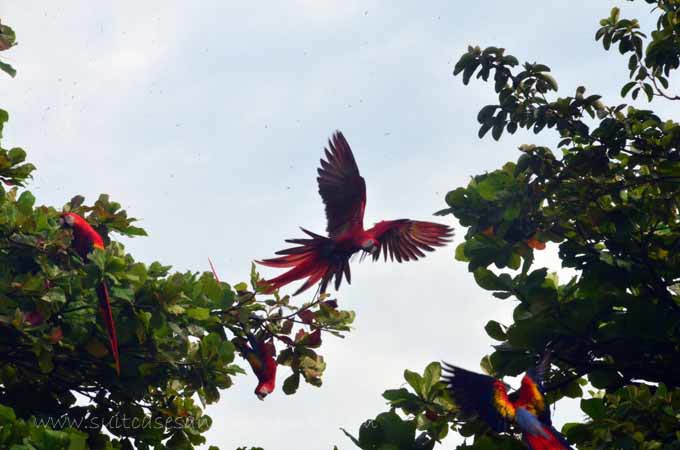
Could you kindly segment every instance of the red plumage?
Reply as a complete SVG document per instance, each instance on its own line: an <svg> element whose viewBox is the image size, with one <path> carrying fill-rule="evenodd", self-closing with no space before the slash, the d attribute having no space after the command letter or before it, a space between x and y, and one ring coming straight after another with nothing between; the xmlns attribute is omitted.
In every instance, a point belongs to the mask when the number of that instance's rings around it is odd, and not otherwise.
<svg viewBox="0 0 680 450"><path fill-rule="evenodd" d="M543 376L549 366L547 354L536 368L530 369L523 378L519 391L508 396L505 385L501 381L485 375L472 372L445 363L443 380L454 397L459 408L465 413L477 413L495 432L505 432L509 430L509 426L512 422L522 433L523 440L531 450L572 450L568 442L551 424L550 412L545 400L543 386Z"/></svg>
<svg viewBox="0 0 680 450"><path fill-rule="evenodd" d="M249 335L249 342L242 342L239 346L244 357L249 363L258 380L258 383L254 392L261 401L275 389L277 367L275 346L272 339L265 341L258 341L253 337Z"/></svg>
<svg viewBox="0 0 680 450"><path fill-rule="evenodd" d="M557 431L551 426L543 426L542 431L548 437L545 437L540 434L533 434L525 433L523 438L528 447L532 450L563 450L571 448L558 431Z"/></svg>
<svg viewBox="0 0 680 450"><path fill-rule="evenodd" d="M73 234L72 247L84 260L94 248L104 249L104 241L100 234L80 215L73 213L64 213L60 219L63 226L71 227ZM108 289L103 281L97 286L96 290L99 301L99 308L107 333L111 351L115 364L117 374L120 375L120 367L119 350L115 324L113 318Z"/></svg>
<svg viewBox="0 0 680 450"><path fill-rule="evenodd" d="M254 391L257 397L262 400L275 389L277 365L275 346L271 338L267 341L266 339L258 340L254 335L247 333L248 341L242 338L236 339L236 344L243 356L249 363L254 373L258 379L258 383ZM220 281L214 266L210 258L207 258L215 280L219 283Z"/></svg>
<svg viewBox="0 0 680 450"><path fill-rule="evenodd" d="M302 229L310 238L286 240L297 246L276 252L279 257L257 261L262 265L278 268L290 268L286 272L265 282L270 292L297 280L307 279L295 293L295 295L320 282L320 291L324 292L331 281L335 280L334 285L337 291L344 277L350 284L351 276L349 260L352 255L360 251L373 254L373 260L377 260L382 252L385 261L389 257L398 262L414 260L425 256L425 252L446 244L452 235L452 229L446 225L405 219L379 222L369 229L364 229L363 221L366 202L366 188L364 179L360 174L351 149L342 133L338 131L333 135L325 152L325 160L321 159L317 179L320 195L324 203L327 221L327 237Z"/></svg>

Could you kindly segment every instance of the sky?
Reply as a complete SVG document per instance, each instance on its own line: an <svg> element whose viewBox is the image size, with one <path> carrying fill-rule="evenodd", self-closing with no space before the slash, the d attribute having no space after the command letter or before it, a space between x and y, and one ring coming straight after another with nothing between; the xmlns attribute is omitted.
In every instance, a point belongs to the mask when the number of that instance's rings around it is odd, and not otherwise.
<svg viewBox="0 0 680 450"><path fill-rule="evenodd" d="M494 100L493 86L473 81L467 88L450 72L469 44L502 46L521 60L549 64L560 85L560 96L572 95L580 84L604 96L605 103L622 103L618 93L626 78L626 60L614 53L605 53L593 37L599 21L614 6L651 24L644 2L575 0L546 2L537 0L462 2L442 0L306 0L239 2L230 0L117 2L4 0L0 6L0 19L17 30L19 46L1 55L18 69L18 78L0 77L1 106L10 112L3 145L24 147L38 169L31 187L41 204L60 206L79 193L92 202L103 192L122 204L148 232L150 237L123 240L136 259L173 265L176 270L204 271L211 256L222 279L235 283L247 279L252 260L272 256L286 238L300 237L298 225L322 233L326 224L316 184L316 169L325 143L336 128L345 132L367 184L366 223L402 217L433 221L432 212L444 208L445 192L466 184L473 175L491 171L518 157L517 147L523 143L555 145L555 135L519 132L498 142L477 139L477 111ZM341 307L358 312L354 330L343 340L328 337L320 351L328 361L322 389L303 385L295 396L285 396L279 389L262 403L253 394L255 376L242 376L207 413L215 420L207 442L227 450L243 445L261 446L268 450L354 448L338 427L356 433L361 422L388 409L380 393L403 385L403 369L422 370L430 361L443 360L475 370L493 342L482 329L488 319L510 324L513 301L496 299L476 285L465 264L454 261L453 252L465 232L452 217L435 219L456 226L456 242L415 263L354 263L352 285L343 287L338 297ZM555 413L557 424L582 418L576 403L560 402ZM536 263L559 270L555 247L548 248ZM284 367L279 373L279 385L288 373ZM273 276L275 269L262 269L263 275Z"/></svg>

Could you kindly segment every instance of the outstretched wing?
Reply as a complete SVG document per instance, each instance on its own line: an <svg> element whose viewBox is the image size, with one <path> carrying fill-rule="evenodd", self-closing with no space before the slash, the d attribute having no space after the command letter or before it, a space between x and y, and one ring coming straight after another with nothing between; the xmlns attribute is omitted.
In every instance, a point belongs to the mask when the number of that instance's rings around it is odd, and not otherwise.
<svg viewBox="0 0 680 450"><path fill-rule="evenodd" d="M415 260L426 255L422 251L433 251L435 247L443 246L450 241L453 234L453 229L445 225L429 222L401 219L399 220L378 222L371 230L379 242L378 250L373 255L373 261L378 260L381 253L386 261L389 253L390 261L395 259L399 262Z"/></svg>
<svg viewBox="0 0 680 450"><path fill-rule="evenodd" d="M551 425L550 411L545 399L545 393L543 385L544 378L548 371L550 366L550 353L546 352L536 366L528 370L522 380L520 388L518 392L518 399L515 405L527 407L530 411L534 411L536 415L543 424Z"/></svg>
<svg viewBox="0 0 680 450"><path fill-rule="evenodd" d="M364 178L360 176L358 168L350 147L341 131L336 131L325 150L326 160L320 159L321 166L318 170L318 180L319 192L325 205L327 221L327 230L329 237L333 238L356 226L363 226L363 219L366 202L366 190Z"/></svg>
<svg viewBox="0 0 680 450"><path fill-rule="evenodd" d="M470 371L444 363L444 374L442 378L447 385L449 390L453 395L457 404L464 413L476 413L496 432L508 431L508 422L514 418L516 410L508 398L505 386L501 381L488 376Z"/></svg>

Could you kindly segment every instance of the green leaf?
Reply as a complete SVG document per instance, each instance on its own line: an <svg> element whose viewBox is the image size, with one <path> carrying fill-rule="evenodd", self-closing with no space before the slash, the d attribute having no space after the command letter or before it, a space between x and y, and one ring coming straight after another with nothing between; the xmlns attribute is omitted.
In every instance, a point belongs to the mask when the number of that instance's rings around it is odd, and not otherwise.
<svg viewBox="0 0 680 450"><path fill-rule="evenodd" d="M300 372L295 372L284 380L283 387L283 392L287 395L292 395L298 390L300 382Z"/></svg>
<svg viewBox="0 0 680 450"><path fill-rule="evenodd" d="M198 307L194 307L186 309L186 315L191 318L197 320L201 321L206 320L210 318L210 310L206 308Z"/></svg>
<svg viewBox="0 0 680 450"><path fill-rule="evenodd" d="M626 83L621 90L620 96L625 98L625 96L629 93L632 88L636 86L637 82L635 81L631 81L627 83Z"/></svg>
<svg viewBox="0 0 680 450"><path fill-rule="evenodd" d="M421 392L422 385L423 381L421 376L418 373L406 370L404 372L404 378L413 389L417 392Z"/></svg>
<svg viewBox="0 0 680 450"><path fill-rule="evenodd" d="M16 421L16 416L14 411L12 408L2 405L0 405L0 419L1 423L5 423L3 424L10 423Z"/></svg>
<svg viewBox="0 0 680 450"><path fill-rule="evenodd" d="M430 398L430 392L433 386L440 380L441 376L441 365L437 362L433 362L428 365L425 370L423 374L421 386L421 390L420 394L425 398Z"/></svg>
<svg viewBox="0 0 680 450"><path fill-rule="evenodd" d="M11 163L14 164L18 164L26 160L26 153L23 149L19 148L12 148L8 153L8 157Z"/></svg>
<svg viewBox="0 0 680 450"><path fill-rule="evenodd" d="M592 371L588 374L588 378L591 384L595 387L599 389L604 389L617 384L621 381L621 377L616 370L604 369L600 369Z"/></svg>
<svg viewBox="0 0 680 450"><path fill-rule="evenodd" d="M478 185L478 192L481 197L486 200L494 200L512 184L511 176L502 171L496 171L486 175Z"/></svg>
<svg viewBox="0 0 680 450"><path fill-rule="evenodd" d="M17 72L11 65L2 61L0 61L0 70L4 72L12 77L15 77Z"/></svg>
<svg viewBox="0 0 680 450"><path fill-rule="evenodd" d="M486 333L493 339L500 341L506 341L507 337L502 325L496 321L492 320L486 323L485 329Z"/></svg>
<svg viewBox="0 0 680 450"><path fill-rule="evenodd" d="M492 127L494 125L491 123L484 123L480 128L478 132L478 136L481 140L483 138Z"/></svg>
<svg viewBox="0 0 680 450"><path fill-rule="evenodd" d="M594 420L602 419L606 417L606 408L602 399L598 398L593 398L589 399L583 399L580 404L583 411Z"/></svg>
<svg viewBox="0 0 680 450"><path fill-rule="evenodd" d="M492 118L495 111L499 106L497 105L488 105L484 107L483 107L478 114L477 119L480 124L482 124L486 123Z"/></svg>
<svg viewBox="0 0 680 450"><path fill-rule="evenodd" d="M474 278L478 285L484 289L492 291L498 291L507 290L507 287L503 281L496 275L491 271L484 267L480 267L474 271Z"/></svg>
<svg viewBox="0 0 680 450"><path fill-rule="evenodd" d="M469 260L465 254L465 243L463 242L456 247L455 252L455 258L457 261L468 262Z"/></svg>
<svg viewBox="0 0 680 450"><path fill-rule="evenodd" d="M35 202L35 198L32 193L28 191L24 191L20 196L17 202L17 206L19 210L22 214L28 215L32 213L33 206Z"/></svg>

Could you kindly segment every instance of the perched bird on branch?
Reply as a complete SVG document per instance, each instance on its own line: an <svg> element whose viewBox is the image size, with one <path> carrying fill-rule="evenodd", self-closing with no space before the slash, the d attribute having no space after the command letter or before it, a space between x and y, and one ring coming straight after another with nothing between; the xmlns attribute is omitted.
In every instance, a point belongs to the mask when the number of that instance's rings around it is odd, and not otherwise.
<svg viewBox="0 0 680 450"><path fill-rule="evenodd" d="M73 234L72 247L79 256L85 260L88 254L96 248L104 249L104 241L100 234L80 215L73 213L63 213L59 221L62 227L71 229ZM117 374L120 375L120 364L118 344L115 325L112 313L108 289L104 281L101 281L96 290L99 301L99 307L108 337L111 351L115 364Z"/></svg>

